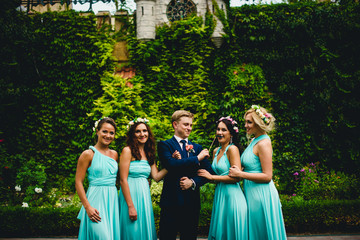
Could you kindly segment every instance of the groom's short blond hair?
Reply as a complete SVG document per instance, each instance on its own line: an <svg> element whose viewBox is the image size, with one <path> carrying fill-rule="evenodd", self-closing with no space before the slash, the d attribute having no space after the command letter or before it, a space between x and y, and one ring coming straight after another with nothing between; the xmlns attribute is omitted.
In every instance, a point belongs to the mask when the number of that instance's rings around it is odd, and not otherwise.
<svg viewBox="0 0 360 240"><path fill-rule="evenodd" d="M171 121L172 123L176 121L177 122L179 121L181 117L185 117L194 118L194 114L191 113L191 112L184 110L178 110L174 112L171 118Z"/></svg>

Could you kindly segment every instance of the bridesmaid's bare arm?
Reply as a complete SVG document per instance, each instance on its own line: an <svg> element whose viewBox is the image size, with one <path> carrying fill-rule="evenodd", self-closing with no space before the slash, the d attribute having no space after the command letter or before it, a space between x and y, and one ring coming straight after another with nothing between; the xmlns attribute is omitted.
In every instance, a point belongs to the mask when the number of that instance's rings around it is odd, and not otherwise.
<svg viewBox="0 0 360 240"><path fill-rule="evenodd" d="M130 164L132 157L132 156L130 148L128 146L123 149L121 154L120 157L119 165L120 173L120 182L121 190L124 196L126 202L128 206L129 213L129 217L132 221L137 220L137 212L135 208L131 197L130 190L128 183L128 176L129 172Z"/></svg>
<svg viewBox="0 0 360 240"><path fill-rule="evenodd" d="M83 152L80 156L78 160L75 179L75 187L78 195L86 211L89 218L93 221L97 222L101 221L100 215L97 209L93 208L90 204L86 196L85 190L83 184L86 174L86 172L91 163L94 154L92 150L88 149Z"/></svg>
<svg viewBox="0 0 360 240"><path fill-rule="evenodd" d="M154 163L151 167L151 177L157 182L158 182L165 177L165 175L169 172L165 169L163 169L159 171L157 167L155 161Z"/></svg>

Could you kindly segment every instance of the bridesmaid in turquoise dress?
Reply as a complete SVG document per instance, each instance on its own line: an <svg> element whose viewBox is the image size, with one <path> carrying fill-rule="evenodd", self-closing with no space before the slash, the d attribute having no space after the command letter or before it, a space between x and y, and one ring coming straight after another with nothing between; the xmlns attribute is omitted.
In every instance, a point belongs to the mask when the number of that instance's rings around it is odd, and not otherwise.
<svg viewBox="0 0 360 240"><path fill-rule="evenodd" d="M213 151L213 159L212 168L217 175L212 175L207 171L201 168L198 172L198 175L206 178L217 183L215 190L211 220L208 238L210 240L248 240L247 203L243 192L237 179L228 176L229 169L231 165L241 168L240 159L238 135L238 129L234 120L229 117L219 119L216 134L220 146Z"/></svg>
<svg viewBox="0 0 360 240"><path fill-rule="evenodd" d="M128 123L129 130L127 134L127 145L122 151L120 158L120 183L121 189L119 193L120 211L120 240L156 240L157 238L149 185L148 179L150 175L156 181L160 181L167 173L167 169L158 170L155 161L155 140L148 124L150 122L145 118L138 118Z"/></svg>
<svg viewBox="0 0 360 240"><path fill-rule="evenodd" d="M234 166L230 167L229 175L233 177L244 178L244 192L248 203L249 219L249 240L287 240L280 199L278 192L272 180L272 148L271 141L267 133L274 129L274 123L275 119L271 114L267 113L267 110L254 104L245 114L245 127L248 136L254 136L254 138L241 156L241 163L244 169Z"/></svg>
<svg viewBox="0 0 360 240"><path fill-rule="evenodd" d="M119 225L119 205L117 196L116 179L118 171L118 154L116 151L109 149L110 143L114 140L116 128L116 125L113 119L106 117L95 122L96 140L95 146L90 146L90 149L84 151L79 157L77 167L75 179L75 186L80 199L83 205L77 217L81 220L79 231L78 239L83 240L117 240L120 238ZM83 183L87 172L88 174L89 186L86 194Z"/></svg>

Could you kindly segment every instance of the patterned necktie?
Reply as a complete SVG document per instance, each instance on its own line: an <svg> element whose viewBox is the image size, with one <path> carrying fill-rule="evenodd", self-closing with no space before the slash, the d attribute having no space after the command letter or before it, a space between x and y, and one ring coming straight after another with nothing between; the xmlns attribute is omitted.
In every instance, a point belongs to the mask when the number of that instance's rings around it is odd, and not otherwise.
<svg viewBox="0 0 360 240"><path fill-rule="evenodd" d="M186 144L186 140L181 140L180 142L182 143L182 147L181 156L183 158L187 158L188 156L187 157Z"/></svg>

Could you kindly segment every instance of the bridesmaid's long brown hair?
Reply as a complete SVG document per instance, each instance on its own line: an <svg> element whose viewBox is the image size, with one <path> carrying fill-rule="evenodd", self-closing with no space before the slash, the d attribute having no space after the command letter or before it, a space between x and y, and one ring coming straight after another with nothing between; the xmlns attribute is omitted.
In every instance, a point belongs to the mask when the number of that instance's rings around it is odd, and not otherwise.
<svg viewBox="0 0 360 240"><path fill-rule="evenodd" d="M145 144L144 149L148 162L150 166L154 164L155 160L156 147L156 143L155 138L148 124L142 122L138 122L131 125L127 134L127 138L126 142L129 147L130 147L132 155L135 159L140 160L141 160L141 157L138 145L138 142L135 136L135 130L138 125L143 124L146 126L148 133L148 139Z"/></svg>

